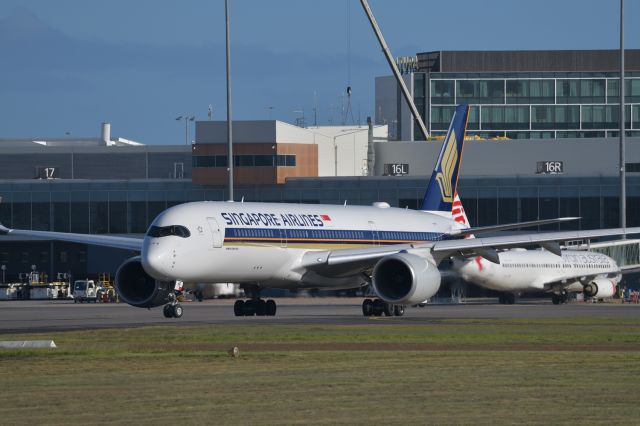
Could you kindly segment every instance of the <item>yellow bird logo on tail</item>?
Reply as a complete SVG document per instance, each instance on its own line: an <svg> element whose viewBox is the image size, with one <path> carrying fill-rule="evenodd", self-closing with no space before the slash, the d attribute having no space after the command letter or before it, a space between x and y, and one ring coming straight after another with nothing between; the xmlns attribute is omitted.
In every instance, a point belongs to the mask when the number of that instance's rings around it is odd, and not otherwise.
<svg viewBox="0 0 640 426"><path fill-rule="evenodd" d="M455 131L452 129L449 139L446 142L447 146L443 154L443 157L441 163L441 171L437 173L436 180L440 188L443 201L450 203L452 203L454 198L452 178L458 158L458 154Z"/></svg>

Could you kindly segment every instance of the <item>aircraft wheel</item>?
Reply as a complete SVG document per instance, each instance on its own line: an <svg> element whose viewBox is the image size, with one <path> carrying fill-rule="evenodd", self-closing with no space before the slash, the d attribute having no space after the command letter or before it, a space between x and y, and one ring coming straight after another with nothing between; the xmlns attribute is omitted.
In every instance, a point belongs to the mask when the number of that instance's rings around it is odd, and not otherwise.
<svg viewBox="0 0 640 426"><path fill-rule="evenodd" d="M554 293L553 295L552 293L552 303L555 305L559 305L561 303L561 299L560 295Z"/></svg>
<svg viewBox="0 0 640 426"><path fill-rule="evenodd" d="M362 305L362 311L364 316L371 316L373 311L373 303L371 299L364 299Z"/></svg>
<svg viewBox="0 0 640 426"><path fill-rule="evenodd" d="M259 300L254 300L254 302L256 309L256 315L259 316L265 316L266 314L267 309L266 305L266 301L262 299L257 299Z"/></svg>
<svg viewBox="0 0 640 426"><path fill-rule="evenodd" d="M499 303L501 304L505 304L505 301L504 294L500 294L498 298Z"/></svg>
<svg viewBox="0 0 640 426"><path fill-rule="evenodd" d="M515 303L515 294L511 293L509 293L505 295L505 303L511 305Z"/></svg>
<svg viewBox="0 0 640 426"><path fill-rule="evenodd" d="M384 306L384 312L385 316L393 316L394 314L394 305L389 303L385 303Z"/></svg>
<svg viewBox="0 0 640 426"><path fill-rule="evenodd" d="M399 317L404 315L405 311L405 307L401 305L395 305L394 308L394 315Z"/></svg>
<svg viewBox="0 0 640 426"><path fill-rule="evenodd" d="M183 309L181 305L179 304L177 304L172 307L173 315L173 317L177 318L181 318L183 314Z"/></svg>
<svg viewBox="0 0 640 426"><path fill-rule="evenodd" d="M173 317L173 310L171 305L165 305L163 308L163 314L165 318L169 318Z"/></svg>
<svg viewBox="0 0 640 426"><path fill-rule="evenodd" d="M256 312L255 305L255 301L253 300L246 300L244 304L244 315L247 316L254 316Z"/></svg>
<svg viewBox="0 0 640 426"><path fill-rule="evenodd" d="M270 299L266 301L266 315L269 316L276 316L277 306L275 301L271 299Z"/></svg>
<svg viewBox="0 0 640 426"><path fill-rule="evenodd" d="M234 305L234 315L237 316L244 316L244 308L245 302L242 300L236 300L235 304Z"/></svg>
<svg viewBox="0 0 640 426"><path fill-rule="evenodd" d="M380 299L375 299L374 298L373 303L372 315L377 316L382 316L383 313L385 308L385 302Z"/></svg>

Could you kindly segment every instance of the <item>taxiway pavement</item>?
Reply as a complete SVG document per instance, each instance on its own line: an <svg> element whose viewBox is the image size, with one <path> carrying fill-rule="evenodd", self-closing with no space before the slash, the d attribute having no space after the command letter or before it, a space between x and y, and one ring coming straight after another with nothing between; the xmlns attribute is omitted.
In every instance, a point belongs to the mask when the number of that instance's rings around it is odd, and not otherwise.
<svg viewBox="0 0 640 426"><path fill-rule="evenodd" d="M557 306L545 301L527 301L513 305L502 305L495 303L434 304L423 307L407 307L404 317L363 317L361 310L361 298L277 298L278 310L275 317L233 317L233 300L221 300L183 303L184 315L180 320L163 318L162 307L147 310L133 307L123 303L75 304L68 300L28 301L0 301L0 334L48 332L53 331L136 327L152 325L219 325L245 323L278 324L323 324L346 325L369 324L382 322L386 324L426 324L449 319L563 318L571 317L594 316L613 318L640 318L640 305L574 303Z"/></svg>

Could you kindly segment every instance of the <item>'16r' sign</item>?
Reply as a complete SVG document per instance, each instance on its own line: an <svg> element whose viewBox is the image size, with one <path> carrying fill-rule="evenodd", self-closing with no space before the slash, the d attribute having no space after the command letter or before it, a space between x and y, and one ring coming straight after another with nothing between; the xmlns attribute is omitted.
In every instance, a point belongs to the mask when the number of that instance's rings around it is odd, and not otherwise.
<svg viewBox="0 0 640 426"><path fill-rule="evenodd" d="M564 174L563 161L541 161L537 163L537 167L536 174Z"/></svg>

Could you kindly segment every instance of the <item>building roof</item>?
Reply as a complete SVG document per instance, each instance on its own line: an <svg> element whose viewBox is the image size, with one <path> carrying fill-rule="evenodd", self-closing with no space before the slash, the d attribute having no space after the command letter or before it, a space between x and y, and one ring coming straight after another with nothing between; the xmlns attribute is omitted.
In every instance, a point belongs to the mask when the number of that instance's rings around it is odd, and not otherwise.
<svg viewBox="0 0 640 426"><path fill-rule="evenodd" d="M234 120L233 125L233 144L256 143L290 143L307 144L332 143L332 137L361 131L366 133L368 129L367 125L335 126L317 126L301 127L277 120ZM196 144L227 144L227 126L226 121L196 121ZM374 137L387 138L387 125L375 125L374 130Z"/></svg>
<svg viewBox="0 0 640 426"><path fill-rule="evenodd" d="M619 50L516 50L512 51L437 51L418 53L418 71L423 72L586 72L618 72L620 65L620 59ZM640 49L625 49L625 71L640 71Z"/></svg>
<svg viewBox="0 0 640 426"><path fill-rule="evenodd" d="M0 138L0 150L7 148L32 148L45 147L70 148L112 146L143 146L144 144L123 138L113 138L108 143L99 138L88 138Z"/></svg>

